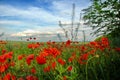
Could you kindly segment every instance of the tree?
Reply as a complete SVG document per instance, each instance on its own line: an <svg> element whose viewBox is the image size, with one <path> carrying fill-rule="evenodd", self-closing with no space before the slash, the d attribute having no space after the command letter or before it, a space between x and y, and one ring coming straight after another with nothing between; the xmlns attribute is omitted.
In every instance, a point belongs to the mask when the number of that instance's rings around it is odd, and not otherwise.
<svg viewBox="0 0 120 80"><path fill-rule="evenodd" d="M87 20L87 21L93 29L94 30L93 34L95 35L96 34L97 36L102 35L107 35L105 34L110 35L114 37L119 36L120 36L120 1L118 0L92 0L92 5L85 9L83 9L84 13L84 19Z"/></svg>

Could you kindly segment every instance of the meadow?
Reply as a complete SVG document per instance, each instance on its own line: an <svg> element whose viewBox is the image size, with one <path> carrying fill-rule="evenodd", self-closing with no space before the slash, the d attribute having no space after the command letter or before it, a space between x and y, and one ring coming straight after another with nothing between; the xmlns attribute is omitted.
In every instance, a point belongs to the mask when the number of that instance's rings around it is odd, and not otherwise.
<svg viewBox="0 0 120 80"><path fill-rule="evenodd" d="M44 42L32 42L28 41L24 42L1 41L0 42L0 80L119 80L120 78L120 67L119 69L120 63L120 48L116 47L111 47L110 42L107 37L102 37L101 39L97 41L93 41L83 44L82 44L78 42L73 42L69 40L65 42L56 42L52 41Z"/></svg>

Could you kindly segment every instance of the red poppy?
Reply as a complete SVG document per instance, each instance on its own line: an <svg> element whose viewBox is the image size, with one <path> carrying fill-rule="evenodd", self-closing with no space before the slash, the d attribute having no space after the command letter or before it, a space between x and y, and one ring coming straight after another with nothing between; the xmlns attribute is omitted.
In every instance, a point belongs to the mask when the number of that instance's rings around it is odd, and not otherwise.
<svg viewBox="0 0 120 80"><path fill-rule="evenodd" d="M35 74L36 73L36 69L34 67L31 69L31 73Z"/></svg>
<svg viewBox="0 0 120 80"><path fill-rule="evenodd" d="M72 55L69 59L68 57L68 62L71 62L75 59L76 55L75 53L72 53Z"/></svg>
<svg viewBox="0 0 120 80"><path fill-rule="evenodd" d="M89 51L88 54L95 55L96 49Z"/></svg>
<svg viewBox="0 0 120 80"><path fill-rule="evenodd" d="M32 48L33 44L28 44L27 48L28 46L28 48Z"/></svg>
<svg viewBox="0 0 120 80"><path fill-rule="evenodd" d="M10 80L11 79L11 75L12 74L8 73L3 77L3 80Z"/></svg>
<svg viewBox="0 0 120 80"><path fill-rule="evenodd" d="M18 58L18 60L22 60L23 56L24 55L19 55Z"/></svg>
<svg viewBox="0 0 120 80"><path fill-rule="evenodd" d="M0 62L3 63L5 62L7 58L6 57L5 55L0 55Z"/></svg>
<svg viewBox="0 0 120 80"><path fill-rule="evenodd" d="M44 72L49 72L50 70L50 66L48 66L44 68Z"/></svg>
<svg viewBox="0 0 120 80"><path fill-rule="evenodd" d="M68 62L72 62L73 61L73 57L69 57L71 58L68 58Z"/></svg>
<svg viewBox="0 0 120 80"><path fill-rule="evenodd" d="M88 49L84 46L81 46L80 48L82 52L86 52L84 51Z"/></svg>
<svg viewBox="0 0 120 80"><path fill-rule="evenodd" d="M69 40L68 41L67 39L66 44L68 47L71 43L71 41Z"/></svg>
<svg viewBox="0 0 120 80"><path fill-rule="evenodd" d="M15 66L15 62L13 61L11 61L10 66Z"/></svg>
<svg viewBox="0 0 120 80"><path fill-rule="evenodd" d="M69 71L73 70L72 69L72 66L70 66L66 69Z"/></svg>
<svg viewBox="0 0 120 80"><path fill-rule="evenodd" d="M51 40L49 40L48 42L47 40L47 45L50 45L51 44Z"/></svg>
<svg viewBox="0 0 120 80"><path fill-rule="evenodd" d="M33 60L34 58L34 54L31 54L27 56L27 59Z"/></svg>
<svg viewBox="0 0 120 80"><path fill-rule="evenodd" d="M12 75L11 76L11 80L16 80L16 76Z"/></svg>
<svg viewBox="0 0 120 80"><path fill-rule="evenodd" d="M53 62L52 65L52 69L55 69L56 65L56 62Z"/></svg>
<svg viewBox="0 0 120 80"><path fill-rule="evenodd" d="M30 37L30 41L32 38L33 37Z"/></svg>
<svg viewBox="0 0 120 80"><path fill-rule="evenodd" d="M82 64L86 64L86 60L88 60L88 55L90 54L85 53L87 54L82 54L79 59L79 63Z"/></svg>
<svg viewBox="0 0 120 80"><path fill-rule="evenodd" d="M13 54L13 52L9 52L5 54L4 54L6 58L7 58L11 59Z"/></svg>
<svg viewBox="0 0 120 80"><path fill-rule="evenodd" d="M33 39L36 40L35 36Z"/></svg>
<svg viewBox="0 0 120 80"><path fill-rule="evenodd" d="M0 73L3 73L5 70L5 66L4 65L0 65Z"/></svg>
<svg viewBox="0 0 120 80"><path fill-rule="evenodd" d="M2 55L3 54L7 52L4 48L2 51Z"/></svg>
<svg viewBox="0 0 120 80"><path fill-rule="evenodd" d="M62 64L60 65L65 65L66 62L61 58L59 58L58 61L58 63Z"/></svg>
<svg viewBox="0 0 120 80"><path fill-rule="evenodd" d="M3 63L5 64L0 65L0 73L2 73L6 71L8 69L9 65L8 63Z"/></svg>
<svg viewBox="0 0 120 80"><path fill-rule="evenodd" d="M108 47L109 46L109 42L108 38L104 37L101 38L102 44L104 47Z"/></svg>
<svg viewBox="0 0 120 80"><path fill-rule="evenodd" d="M34 76L30 75L26 77L26 80L38 80L38 78Z"/></svg>
<svg viewBox="0 0 120 80"><path fill-rule="evenodd" d="M28 65L30 65L32 60L34 59L34 54L31 54L27 56L26 61Z"/></svg>
<svg viewBox="0 0 120 80"><path fill-rule="evenodd" d="M44 52L40 52L40 56L45 57L49 55L49 53L47 53L43 51Z"/></svg>
<svg viewBox="0 0 120 80"><path fill-rule="evenodd" d="M90 41L90 46L97 48L99 48L99 46L98 42L94 41L92 41L91 43Z"/></svg>
<svg viewBox="0 0 120 80"><path fill-rule="evenodd" d="M120 52L120 48L116 48L114 49L118 52Z"/></svg>
<svg viewBox="0 0 120 80"><path fill-rule="evenodd" d="M36 43L36 44L31 43L33 44L28 44L28 48L34 49L39 47L40 45Z"/></svg>
<svg viewBox="0 0 120 80"><path fill-rule="evenodd" d="M57 42L53 41L52 44L55 44Z"/></svg>
<svg viewBox="0 0 120 80"><path fill-rule="evenodd" d="M67 77L65 76L63 76L63 80L67 80Z"/></svg>
<svg viewBox="0 0 120 80"><path fill-rule="evenodd" d="M52 55L54 57L58 56L59 54L60 56L60 51L58 49L54 48L49 48L42 50L50 55Z"/></svg>
<svg viewBox="0 0 120 80"><path fill-rule="evenodd" d="M46 59L43 57L39 55L39 56L36 57L36 60L38 64L42 65L46 63Z"/></svg>

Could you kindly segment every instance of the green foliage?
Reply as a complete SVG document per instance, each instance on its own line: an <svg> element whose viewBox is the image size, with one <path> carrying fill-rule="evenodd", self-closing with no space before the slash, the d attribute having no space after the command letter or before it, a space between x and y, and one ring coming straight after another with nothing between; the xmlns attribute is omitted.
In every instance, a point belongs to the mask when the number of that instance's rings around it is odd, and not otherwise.
<svg viewBox="0 0 120 80"><path fill-rule="evenodd" d="M111 47L120 47L120 35L116 36L111 35L113 34L108 34L107 37L109 38L111 45ZM118 32L118 34L119 34L119 33Z"/></svg>
<svg viewBox="0 0 120 80"><path fill-rule="evenodd" d="M120 33L120 4L119 0L92 0L92 5L86 9L83 10L85 15L84 14L84 19L87 20L91 27L95 30L93 34L100 36L99 35L107 34L111 33L111 36L116 36L120 35L119 31Z"/></svg>

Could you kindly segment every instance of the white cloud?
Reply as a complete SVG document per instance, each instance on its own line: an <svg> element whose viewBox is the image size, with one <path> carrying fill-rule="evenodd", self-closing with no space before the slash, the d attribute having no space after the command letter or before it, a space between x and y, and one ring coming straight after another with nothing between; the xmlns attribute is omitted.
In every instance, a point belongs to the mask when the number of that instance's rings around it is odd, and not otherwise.
<svg viewBox="0 0 120 80"><path fill-rule="evenodd" d="M57 35L59 32L59 34L63 34L63 31L59 29L54 30L56 29L53 30L55 31L51 30L47 30L50 28L46 28L39 30L40 29L37 30L33 29L35 30L28 29L24 31L16 33L11 34L11 36L17 36L15 37L20 36L32 36L45 35Z"/></svg>
<svg viewBox="0 0 120 80"><path fill-rule="evenodd" d="M19 25L24 23L20 21L10 20L0 20L0 25L4 24L11 25Z"/></svg>

